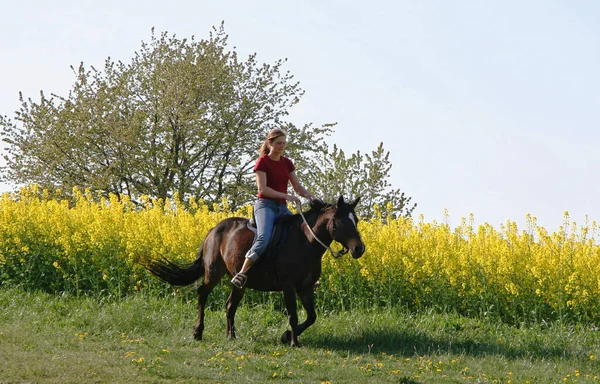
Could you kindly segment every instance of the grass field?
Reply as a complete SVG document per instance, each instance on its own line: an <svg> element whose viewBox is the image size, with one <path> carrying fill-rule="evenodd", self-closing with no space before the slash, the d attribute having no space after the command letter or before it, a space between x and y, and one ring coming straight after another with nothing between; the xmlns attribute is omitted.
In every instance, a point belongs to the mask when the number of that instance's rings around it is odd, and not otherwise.
<svg viewBox="0 0 600 384"><path fill-rule="evenodd" d="M397 383L600 383L600 226L597 222L571 223L566 212L564 223L555 233L541 227L529 216L524 231L511 221L497 229L487 224L474 228L471 218L452 229L448 224L409 219L360 221L359 226L368 250L361 259L323 257L323 270L316 298L319 320L299 338L305 347L296 350L278 343L287 323L280 294L248 292L237 315L237 341L226 340L224 305L230 288L225 279L211 294L203 342L191 338L197 310L192 287L175 289L150 276L137 262L143 258L165 256L179 262L192 261L205 234L224 217L249 216L248 211L231 212L225 200L222 206L193 202L149 200L140 205L113 195L108 198L74 190L75 199L61 199L34 187L0 197L0 383Z"/></svg>
<svg viewBox="0 0 600 384"><path fill-rule="evenodd" d="M381 310L320 313L316 324L301 336L302 348L293 349L279 343L279 337L286 327L286 318L276 298L271 305L249 307L243 303L237 317L238 340L226 340L224 311L208 311L205 338L201 343L192 339L192 327L195 321L195 303L180 297L160 297L138 294L119 299L91 298L30 293L17 288L0 289L0 383L257 383L272 382L295 383L588 383L600 383L600 334L594 326L569 325L562 323L510 326L496 320L466 318L451 314L412 313L395 310Z"/></svg>

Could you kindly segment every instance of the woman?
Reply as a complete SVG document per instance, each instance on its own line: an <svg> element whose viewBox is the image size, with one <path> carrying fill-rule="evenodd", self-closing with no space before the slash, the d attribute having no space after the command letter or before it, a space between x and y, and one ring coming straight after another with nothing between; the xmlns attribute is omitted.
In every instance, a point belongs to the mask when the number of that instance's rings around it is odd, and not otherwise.
<svg viewBox="0 0 600 384"><path fill-rule="evenodd" d="M241 271L235 275L231 282L237 288L243 288L247 280L246 272L258 259L267 247L271 238L275 220L281 215L291 215L286 202L300 203L300 199L287 193L288 182L292 184L294 191L299 195L312 200L313 196L300 183L295 173L295 168L291 160L283 156L286 145L286 132L281 129L272 129L259 150L260 155L254 167L258 189L258 198L254 205L254 213L257 229L257 236L256 240L246 255Z"/></svg>

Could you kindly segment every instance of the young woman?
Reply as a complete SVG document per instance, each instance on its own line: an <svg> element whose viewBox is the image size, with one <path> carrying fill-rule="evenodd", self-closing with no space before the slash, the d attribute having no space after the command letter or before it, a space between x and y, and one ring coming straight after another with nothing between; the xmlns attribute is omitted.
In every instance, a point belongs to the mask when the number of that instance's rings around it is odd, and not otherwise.
<svg viewBox="0 0 600 384"><path fill-rule="evenodd" d="M294 190L297 194L311 200L314 196L306 190L300 183L295 173L295 168L291 160L283 156L286 145L286 132L281 129L272 129L259 150L260 156L257 161L254 168L258 190L258 198L254 205L254 213L257 229L257 236L256 240L246 255L241 271L235 275L231 282L237 288L243 288L247 279L246 272L258 259L267 247L271 238L275 220L281 215L292 215L287 206L287 201L300 204L300 199L287 193L288 183L291 183Z"/></svg>

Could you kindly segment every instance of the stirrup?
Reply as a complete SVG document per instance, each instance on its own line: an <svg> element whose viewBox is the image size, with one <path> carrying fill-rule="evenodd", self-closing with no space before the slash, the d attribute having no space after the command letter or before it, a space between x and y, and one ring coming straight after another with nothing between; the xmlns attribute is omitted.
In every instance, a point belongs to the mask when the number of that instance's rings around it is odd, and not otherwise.
<svg viewBox="0 0 600 384"><path fill-rule="evenodd" d="M237 273L233 278L231 281L231 284L235 287L239 289L242 289L245 285L247 280L247 276L245 274L241 273Z"/></svg>

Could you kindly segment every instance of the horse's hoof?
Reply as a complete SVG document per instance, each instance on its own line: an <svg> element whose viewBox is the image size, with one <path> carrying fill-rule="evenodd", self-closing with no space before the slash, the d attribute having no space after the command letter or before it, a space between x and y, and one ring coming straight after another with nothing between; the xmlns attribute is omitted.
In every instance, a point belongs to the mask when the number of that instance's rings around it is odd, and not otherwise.
<svg viewBox="0 0 600 384"><path fill-rule="evenodd" d="M195 332L194 330L194 335L193 335L195 340L200 341L202 340L202 331L200 331L196 330Z"/></svg>
<svg viewBox="0 0 600 384"><path fill-rule="evenodd" d="M289 345L291 340L291 331L288 330L284 332L281 337L281 342L284 344Z"/></svg>
<svg viewBox="0 0 600 384"><path fill-rule="evenodd" d="M292 332L288 330L284 332L281 337L281 342L286 345L289 345L293 347L299 347L301 346L299 342L296 340L292 340L291 333Z"/></svg>

